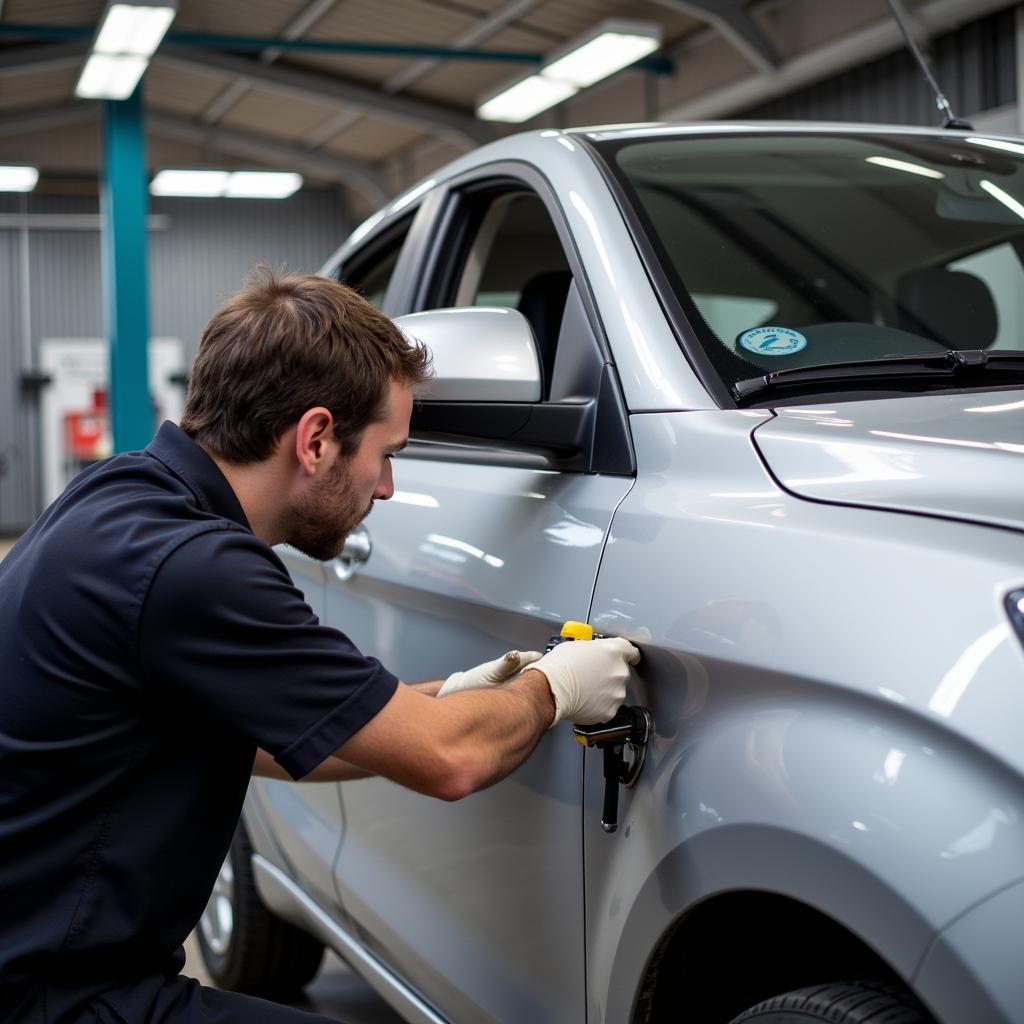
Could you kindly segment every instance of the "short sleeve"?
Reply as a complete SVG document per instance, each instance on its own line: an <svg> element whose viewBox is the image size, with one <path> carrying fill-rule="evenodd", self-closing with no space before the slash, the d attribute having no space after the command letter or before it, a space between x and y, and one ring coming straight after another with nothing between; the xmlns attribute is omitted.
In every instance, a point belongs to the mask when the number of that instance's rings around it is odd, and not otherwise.
<svg viewBox="0 0 1024 1024"><path fill-rule="evenodd" d="M343 633L321 624L273 551L252 535L236 530L216 530L199 534L172 551L154 575L141 613L139 642L144 678L166 697L192 702L270 753L293 778L300 778L332 753L380 711L393 695L399 681L373 658L365 657Z"/></svg>

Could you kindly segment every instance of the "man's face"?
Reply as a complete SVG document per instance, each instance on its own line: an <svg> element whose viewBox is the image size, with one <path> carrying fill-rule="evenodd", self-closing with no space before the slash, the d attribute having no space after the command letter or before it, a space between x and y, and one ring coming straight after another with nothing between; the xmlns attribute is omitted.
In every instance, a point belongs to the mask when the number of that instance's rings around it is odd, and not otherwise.
<svg viewBox="0 0 1024 1024"><path fill-rule="evenodd" d="M391 381L384 418L366 427L357 450L347 459L337 451L326 473L312 483L303 499L294 507L288 544L315 559L327 562L340 554L347 536L372 511L374 499L388 500L394 492L391 457L406 445L412 406L412 394L409 385Z"/></svg>

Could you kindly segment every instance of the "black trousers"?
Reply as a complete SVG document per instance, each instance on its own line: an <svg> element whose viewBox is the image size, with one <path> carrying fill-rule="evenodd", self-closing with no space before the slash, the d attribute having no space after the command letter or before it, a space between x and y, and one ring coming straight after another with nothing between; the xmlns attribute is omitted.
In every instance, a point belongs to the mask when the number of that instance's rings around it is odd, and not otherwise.
<svg viewBox="0 0 1024 1024"><path fill-rule="evenodd" d="M80 1015L61 1019L60 1024L124 1024L339 1024L336 1020L254 997L202 986L196 979L182 976L171 978L157 976L140 980L136 983L105 991L91 1001Z"/></svg>

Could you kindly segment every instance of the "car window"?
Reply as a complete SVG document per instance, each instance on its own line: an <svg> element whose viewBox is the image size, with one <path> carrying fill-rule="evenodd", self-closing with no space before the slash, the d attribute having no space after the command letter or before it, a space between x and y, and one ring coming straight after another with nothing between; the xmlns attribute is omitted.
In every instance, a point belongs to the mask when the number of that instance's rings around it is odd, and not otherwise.
<svg viewBox="0 0 1024 1024"><path fill-rule="evenodd" d="M549 396L555 353L572 277L570 267L556 228L542 199L534 192L518 189L464 197L461 213L460 250L449 267L448 278L437 291L433 306L500 306L516 309L526 317L533 329L541 359L544 395Z"/></svg>
<svg viewBox="0 0 1024 1024"><path fill-rule="evenodd" d="M1024 252L1024 163L1020 146L979 138L772 133L603 142L597 147L622 186L622 196L665 279L715 369L727 385L772 371L902 356L942 357L947 350L1024 349L1024 271L1019 253Z"/></svg>
<svg viewBox="0 0 1024 1024"><path fill-rule="evenodd" d="M997 316L997 331L990 349L1019 349L1020 343L1017 325L1024 323L1024 270L1019 253L1013 244L1005 242L982 250L967 257L948 264L948 269L970 273L982 281L991 293Z"/></svg>
<svg viewBox="0 0 1024 1024"><path fill-rule="evenodd" d="M384 233L366 244L363 248L348 258L338 274L339 280L358 291L377 307L381 307L412 221L411 215Z"/></svg>

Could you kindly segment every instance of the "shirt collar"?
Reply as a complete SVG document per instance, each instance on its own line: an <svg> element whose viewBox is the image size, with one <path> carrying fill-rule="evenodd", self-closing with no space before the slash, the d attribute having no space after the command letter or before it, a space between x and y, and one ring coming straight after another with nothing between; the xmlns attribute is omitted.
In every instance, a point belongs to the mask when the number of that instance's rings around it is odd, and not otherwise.
<svg viewBox="0 0 1024 1024"><path fill-rule="evenodd" d="M250 526L240 503L230 484L211 457L178 426L170 421L165 421L145 451L163 464L190 488L204 511L225 517L250 530Z"/></svg>

